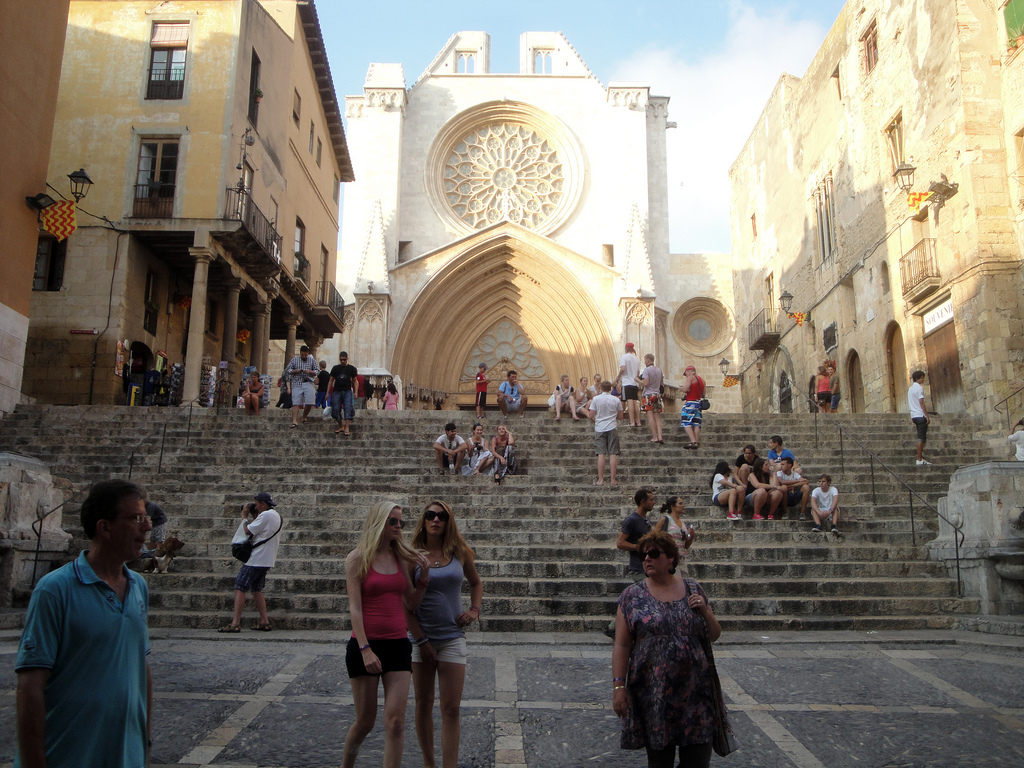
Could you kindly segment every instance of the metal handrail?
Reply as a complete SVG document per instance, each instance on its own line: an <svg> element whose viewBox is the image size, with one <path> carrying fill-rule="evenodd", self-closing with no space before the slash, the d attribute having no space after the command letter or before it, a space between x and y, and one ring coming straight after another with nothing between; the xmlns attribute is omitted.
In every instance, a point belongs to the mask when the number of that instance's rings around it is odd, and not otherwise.
<svg viewBox="0 0 1024 768"><path fill-rule="evenodd" d="M1000 406L1007 404L1009 400L1019 395L1024 391L1024 387L1023 386L993 406L994 410L1001 413ZM1011 429L1011 416L1008 404L1006 409L1007 429Z"/></svg>
<svg viewBox="0 0 1024 768"><path fill-rule="evenodd" d="M818 448L818 438L817 419L819 412L838 429L840 440L840 454L841 468L845 471L843 438L844 434L869 456L872 488L872 503L877 504L874 467L875 462L903 487L907 490L913 544L916 548L916 533L914 507L914 497L918 499L921 504L947 523L955 531L953 536L955 555L958 592L959 598L964 596L963 585L961 577L960 548L966 538L961 526L954 523L934 507L858 439L853 433L846 429L828 414L815 409L815 447ZM807 393L797 390L806 399L813 404L813 400Z"/></svg>

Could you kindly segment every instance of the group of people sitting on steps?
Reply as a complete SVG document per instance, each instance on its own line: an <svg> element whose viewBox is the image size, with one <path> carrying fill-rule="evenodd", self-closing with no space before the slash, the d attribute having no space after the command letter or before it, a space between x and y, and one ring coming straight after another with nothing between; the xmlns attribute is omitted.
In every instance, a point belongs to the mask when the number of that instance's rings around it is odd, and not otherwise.
<svg viewBox="0 0 1024 768"><path fill-rule="evenodd" d="M838 527L840 512L837 489L831 485L831 476L823 473L818 480L818 487L811 490L811 482L800 473L800 468L792 451L783 446L783 437L774 434L769 440L767 458L759 457L754 444L747 444L735 462L735 470L726 460L718 461L711 483L712 504L728 509L728 520L741 520L743 508L751 508L753 520L764 520L762 513L767 507L767 519L773 520L799 508L800 519L806 519L808 507L814 523L812 532L821 532L830 528L832 534L840 535Z"/></svg>
<svg viewBox="0 0 1024 768"><path fill-rule="evenodd" d="M433 444L439 474L458 474L469 475L492 474L497 486L505 475L515 473L517 466L515 447L515 439L504 424L499 424L494 437L488 440L484 435L483 425L479 422L474 424L470 438L466 440L457 434L457 428L455 422L448 422L445 426L445 432L437 438Z"/></svg>

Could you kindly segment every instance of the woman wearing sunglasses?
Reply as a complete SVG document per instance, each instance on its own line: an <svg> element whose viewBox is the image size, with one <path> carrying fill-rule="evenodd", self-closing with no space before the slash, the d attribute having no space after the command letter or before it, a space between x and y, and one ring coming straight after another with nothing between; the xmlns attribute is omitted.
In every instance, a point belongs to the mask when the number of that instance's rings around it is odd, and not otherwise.
<svg viewBox="0 0 1024 768"><path fill-rule="evenodd" d="M425 768L435 768L433 712L435 675L439 683L441 717L441 748L443 768L457 768L460 739L460 707L464 684L467 653L464 628L479 618L483 591L483 585L474 563L474 553L458 531L450 506L443 501L432 501L425 508L413 532L412 547L425 552L430 569L430 579L419 607L407 613L408 627L413 639L412 660L416 729ZM461 592L464 579L470 585L470 608L463 611ZM410 566L410 579L420 579L420 566Z"/></svg>
<svg viewBox="0 0 1024 768"><path fill-rule="evenodd" d="M669 533L653 530L638 541L636 550L641 557L646 578L624 590L619 600L613 656L613 709L622 719L621 748L630 749L646 748L649 768L672 768L677 747L680 767L706 768L710 762L715 721L711 675L713 670L704 651L703 632L712 643L721 635L721 628L709 606L703 589L692 579L684 580L675 572L680 560L677 544Z"/></svg>
<svg viewBox="0 0 1024 768"><path fill-rule="evenodd" d="M374 505L367 516L357 548L348 555L346 561L346 585L353 633L347 648L346 663L353 691L355 720L346 736L343 755L343 768L353 768L360 746L375 724L379 681L384 680L384 768L400 768L404 743L404 724L411 672L411 647L406 632L406 609L414 610L422 599L428 583L430 566L425 555L415 552L402 539L402 507L389 500L383 500ZM414 585L407 566L419 566L419 575Z"/></svg>

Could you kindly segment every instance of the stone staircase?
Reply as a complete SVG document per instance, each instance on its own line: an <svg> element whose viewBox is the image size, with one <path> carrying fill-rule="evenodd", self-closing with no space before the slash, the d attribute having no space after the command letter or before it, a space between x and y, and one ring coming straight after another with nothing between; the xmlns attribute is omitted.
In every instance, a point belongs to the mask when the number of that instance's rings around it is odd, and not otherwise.
<svg viewBox="0 0 1024 768"><path fill-rule="evenodd" d="M660 504L670 494L683 495L698 536L690 557L691 573L702 582L725 629L907 629L955 627L959 615L977 613L977 600L960 598L944 567L927 559L925 545L938 531L934 515L916 503L916 532L912 533L906 492L876 465L873 503L870 459L846 439L841 456L837 431L812 415L706 414L702 448L688 452L671 416L664 446L650 445L646 428L621 427L620 487L594 487L593 424L534 414L509 425L519 444L523 470L496 488L489 478L438 476L430 445L451 418L466 435L474 422L471 412L358 411L352 438L343 439L317 417L302 429L288 429L288 414L273 409L252 420L235 410L23 406L0 422L0 449L35 456L82 489L95 480L131 474L170 515L169 530L188 544L166 575L150 575L151 626L217 628L229 616L237 562L231 559L229 541L237 525L239 507L259 490L271 491L286 522L276 567L270 573L266 597L274 625L303 629L347 628L344 557L354 546L368 507L385 496L407 507L411 520L434 497L452 503L462 532L474 548L485 585L482 631L589 631L604 628L625 585L625 554L613 548L621 520L633 509L632 493L642 485L654 488ZM709 506L709 481L717 459L733 461L745 442L763 446L774 432L783 435L811 480L827 470L841 493L843 538L810 533L810 522L793 520L727 522L721 508ZM986 444L966 439L976 427L968 418L944 415L933 419L927 450L935 465L920 470L913 465L914 433L903 414L840 415L839 421L935 506L956 467L988 458ZM65 528L80 538L75 501L65 511ZM485 430L491 434L498 420L492 413Z"/></svg>

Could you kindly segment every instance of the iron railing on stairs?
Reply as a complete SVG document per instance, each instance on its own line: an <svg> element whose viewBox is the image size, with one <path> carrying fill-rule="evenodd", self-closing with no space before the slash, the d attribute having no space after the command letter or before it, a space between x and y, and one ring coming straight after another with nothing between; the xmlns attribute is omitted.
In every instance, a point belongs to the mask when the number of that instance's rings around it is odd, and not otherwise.
<svg viewBox="0 0 1024 768"><path fill-rule="evenodd" d="M818 448L818 414L827 419L838 430L841 469L845 472L844 435L868 455L870 463L872 502L877 505L877 498L875 478L875 467L876 463L907 491L913 545L916 547L916 525L914 501L915 497L922 505L948 524L953 530L953 537L956 567L958 596L964 597L963 583L961 577L960 548L966 538L961 525L957 525L940 512L869 449L854 435L829 414L815 407L815 447ZM813 404L815 403L808 394L801 391L801 395Z"/></svg>
<svg viewBox="0 0 1024 768"><path fill-rule="evenodd" d="M1005 413L1007 422L1007 429L1011 430L1012 413L1017 412L1021 412L1024 407L1024 386L1017 390L992 407L998 412L1002 412L1001 405L1006 407ZM1012 405L1015 406L1016 410L1011 410L1011 401L1013 401Z"/></svg>

